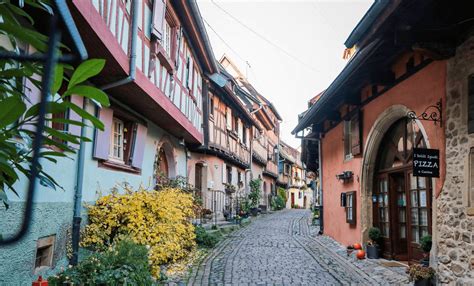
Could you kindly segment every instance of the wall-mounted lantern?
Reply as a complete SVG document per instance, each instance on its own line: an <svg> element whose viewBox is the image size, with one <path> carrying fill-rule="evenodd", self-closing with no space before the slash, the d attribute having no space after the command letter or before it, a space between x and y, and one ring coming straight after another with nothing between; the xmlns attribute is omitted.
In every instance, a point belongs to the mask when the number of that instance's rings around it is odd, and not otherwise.
<svg viewBox="0 0 474 286"><path fill-rule="evenodd" d="M344 171L341 173L336 175L336 177L338 180L342 180L343 182L344 183L352 179L353 177L353 172L351 171Z"/></svg>

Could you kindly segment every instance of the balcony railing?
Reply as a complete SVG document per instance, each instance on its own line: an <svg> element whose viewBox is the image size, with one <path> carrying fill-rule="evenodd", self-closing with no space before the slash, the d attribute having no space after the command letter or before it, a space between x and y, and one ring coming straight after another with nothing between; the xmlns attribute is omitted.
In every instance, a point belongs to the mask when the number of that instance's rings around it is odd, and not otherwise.
<svg viewBox="0 0 474 286"><path fill-rule="evenodd" d="M227 155L235 158L239 161L246 164L250 163L250 154L249 150L246 146L241 143L237 135L231 133L231 131L225 130L217 126L213 121L209 121L209 125L210 139L209 145L227 154Z"/></svg>
<svg viewBox="0 0 474 286"><path fill-rule="evenodd" d="M151 82L180 110L199 132L202 132L202 78L191 51L184 32L177 28L174 34L177 38L173 55L166 54L160 44L151 40L152 2L144 0L89 0L101 16L105 24L114 36L124 52L128 57L130 52L131 24L131 18L132 1L140 1L138 20L138 36L136 50L136 68Z"/></svg>

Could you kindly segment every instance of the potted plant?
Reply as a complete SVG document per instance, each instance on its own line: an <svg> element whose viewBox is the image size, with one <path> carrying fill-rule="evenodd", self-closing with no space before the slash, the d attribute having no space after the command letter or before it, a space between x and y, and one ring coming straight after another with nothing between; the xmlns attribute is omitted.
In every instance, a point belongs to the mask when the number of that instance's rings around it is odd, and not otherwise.
<svg viewBox="0 0 474 286"><path fill-rule="evenodd" d="M205 219L212 219L212 211L209 209L202 209L202 214Z"/></svg>
<svg viewBox="0 0 474 286"><path fill-rule="evenodd" d="M431 285L431 279L435 276L435 272L433 268L424 266L420 264L411 264L406 272L409 274L409 280L414 283L415 286L427 286Z"/></svg>
<svg viewBox="0 0 474 286"><path fill-rule="evenodd" d="M420 261L421 264L425 266L429 266L429 252L431 251L432 243L432 239L431 235L424 235L420 240L420 246L424 253L424 258L421 260Z"/></svg>
<svg viewBox="0 0 474 286"><path fill-rule="evenodd" d="M378 244L381 238L381 233L380 229L376 227L371 227L368 232L369 240L367 244L367 258L374 259L379 259L380 255L380 249L379 244Z"/></svg>

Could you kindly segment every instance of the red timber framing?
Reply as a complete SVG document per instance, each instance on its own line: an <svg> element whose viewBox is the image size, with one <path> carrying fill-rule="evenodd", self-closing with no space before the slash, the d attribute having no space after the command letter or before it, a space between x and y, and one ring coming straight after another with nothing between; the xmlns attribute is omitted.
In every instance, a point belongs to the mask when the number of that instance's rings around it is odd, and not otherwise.
<svg viewBox="0 0 474 286"><path fill-rule="evenodd" d="M186 142L193 144L201 144L203 140L202 129L202 93L203 73L214 73L212 51L206 50L206 45L202 42L208 37L200 33L187 2L156 0L158 5L166 5L165 14L161 39L157 39L153 13L154 9L154 0L142 0L138 14L138 35L136 51L136 76L134 81L128 84L112 88L107 91L111 96L139 112L156 124L177 137L184 138ZM97 86L106 85L126 77L130 72L129 64L132 12L132 1L118 0L72 0L69 6L91 58L106 58L106 64L102 76L93 80ZM170 41L171 50L165 50L164 37ZM174 5L179 6L180 14L176 13ZM166 24L171 28L166 31Z"/></svg>

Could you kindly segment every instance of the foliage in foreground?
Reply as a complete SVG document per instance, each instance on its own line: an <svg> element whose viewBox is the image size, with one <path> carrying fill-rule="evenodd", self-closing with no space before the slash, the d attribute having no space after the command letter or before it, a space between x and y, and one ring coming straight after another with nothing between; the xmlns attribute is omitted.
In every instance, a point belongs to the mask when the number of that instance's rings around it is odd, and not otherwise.
<svg viewBox="0 0 474 286"><path fill-rule="evenodd" d="M41 89L42 79L44 72L42 63L34 62L19 62L10 58L2 58L0 62L0 115L0 201L8 208L7 189L18 196L15 184L22 175L29 177L31 173L32 149L32 142L35 135L34 130L38 123L39 105L28 95L36 93L32 88ZM91 123L93 127L103 130L104 126L100 120L71 101L70 97L74 95L92 99L98 106L109 106L109 101L107 95L99 89L91 86L86 83L90 78L99 74L104 66L105 61L100 59L92 59L84 62L75 69L71 66L64 64L57 64L49 97L46 101L46 122L42 139L43 145L51 146L61 152L49 149L42 149L39 157L54 163L61 157L66 157L77 152L72 146L79 144L80 140L90 140L73 134L68 131L70 126L86 126L81 120L71 120L58 115L74 112L81 118L85 119ZM21 54L21 46L28 45L35 53L46 54L48 47L48 37L38 32L32 28L35 24L33 20L27 13L27 8L36 13L48 16L53 10L45 1L30 0L26 1L0 1L0 37L6 40L0 48L0 53L10 53ZM38 178L41 185L54 189L62 187L55 180L52 174L48 174L40 164ZM54 124L65 126L64 131L53 128ZM24 2L25 8L17 7L16 2ZM60 50L68 50L63 45Z"/></svg>
<svg viewBox="0 0 474 286"><path fill-rule="evenodd" d="M130 240L126 239L113 244L110 248L103 252L98 252L93 254L82 261L75 267L70 268L54 276L48 277L49 285L56 286L64 285L64 283L73 283L73 285L153 285L153 280L151 274L148 258L148 251L145 246L136 244Z"/></svg>
<svg viewBox="0 0 474 286"><path fill-rule="evenodd" d="M178 189L166 188L159 191L149 191L141 189L135 192L126 185L125 194L119 194L115 191L111 194L98 199L95 205L88 206L90 224L86 226L82 239L82 246L98 249L106 249L115 241L120 240L124 237L128 237L136 243L150 246L150 260L153 277L159 277L160 271L160 265L175 262L180 259L186 257L195 246L195 238L194 227L189 220L193 214L193 199L192 195Z"/></svg>

